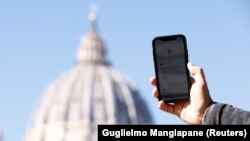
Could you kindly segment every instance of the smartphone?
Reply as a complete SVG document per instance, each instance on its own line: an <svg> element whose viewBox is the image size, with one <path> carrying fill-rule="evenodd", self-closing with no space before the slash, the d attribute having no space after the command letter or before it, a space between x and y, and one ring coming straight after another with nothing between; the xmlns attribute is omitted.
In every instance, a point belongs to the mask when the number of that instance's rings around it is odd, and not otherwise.
<svg viewBox="0 0 250 141"><path fill-rule="evenodd" d="M177 34L175 35L159 36L154 38L152 42L153 50L153 56L154 62L155 72L157 83L157 88L159 93L158 98L160 100L164 100L164 102L169 103L173 103L178 102L185 101L189 100L190 96L190 84L189 77L190 79L190 74L187 67L188 59L188 54L186 38L183 34Z"/></svg>

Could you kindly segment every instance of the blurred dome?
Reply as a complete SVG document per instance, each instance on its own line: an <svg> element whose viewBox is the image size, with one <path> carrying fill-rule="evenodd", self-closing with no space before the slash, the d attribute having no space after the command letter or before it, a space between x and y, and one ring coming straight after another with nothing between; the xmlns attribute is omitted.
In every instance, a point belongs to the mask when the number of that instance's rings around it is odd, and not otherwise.
<svg viewBox="0 0 250 141"><path fill-rule="evenodd" d="M105 50L103 41L98 34L96 26L96 18L90 22L92 22L90 32L81 39L80 47L78 52L76 64L67 72L59 77L56 81L49 85L39 102L33 114L32 119L27 131L25 138L26 141L97 141L97 124L148 124L152 123L152 118L146 104L142 98L139 92L126 77L114 69L107 61L105 55Z"/></svg>

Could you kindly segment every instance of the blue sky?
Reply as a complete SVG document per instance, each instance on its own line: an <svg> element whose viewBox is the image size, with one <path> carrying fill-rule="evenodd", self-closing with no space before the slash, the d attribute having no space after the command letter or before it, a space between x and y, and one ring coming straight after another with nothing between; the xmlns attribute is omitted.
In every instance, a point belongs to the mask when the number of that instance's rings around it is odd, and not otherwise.
<svg viewBox="0 0 250 141"><path fill-rule="evenodd" d="M89 25L87 18L90 5L96 4L98 8L98 25L100 33L105 41L108 52L108 58L114 67L121 72L129 76L134 82L147 102L157 124L184 124L181 120L174 116L160 111L157 107L157 100L152 98L151 93L153 87L149 83L149 78L154 75L151 41L155 36L181 33L185 35L188 43L189 57L190 61L204 68L205 73L212 98L216 101L230 104L250 111L250 94L249 90L250 70L250 13L250 2L246 0L219 0L204 1L192 0L186 1L174 0L135 1L129 0L123 1L77 0L73 1L61 0L45 0L41 1L27 0L9 0L7 1L0 1L0 117L0 129L2 129L5 137L5 141L14 141L21 140L25 132L32 111L35 107L35 104L48 84L57 79L59 75L72 67L75 61L76 53L79 46L80 37L88 31Z"/></svg>

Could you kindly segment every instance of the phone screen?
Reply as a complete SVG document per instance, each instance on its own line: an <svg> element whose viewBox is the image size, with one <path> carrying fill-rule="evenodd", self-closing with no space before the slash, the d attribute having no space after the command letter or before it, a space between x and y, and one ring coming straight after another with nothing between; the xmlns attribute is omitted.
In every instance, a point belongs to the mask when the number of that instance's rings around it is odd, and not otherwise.
<svg viewBox="0 0 250 141"><path fill-rule="evenodd" d="M154 55L155 69L156 71L157 85L159 93L159 100L163 99L164 101L169 102L173 102L177 101L186 100L189 98L189 73L187 69L188 54L187 53L186 40L184 36L182 35L176 35L172 36L166 36L155 38L153 41Z"/></svg>

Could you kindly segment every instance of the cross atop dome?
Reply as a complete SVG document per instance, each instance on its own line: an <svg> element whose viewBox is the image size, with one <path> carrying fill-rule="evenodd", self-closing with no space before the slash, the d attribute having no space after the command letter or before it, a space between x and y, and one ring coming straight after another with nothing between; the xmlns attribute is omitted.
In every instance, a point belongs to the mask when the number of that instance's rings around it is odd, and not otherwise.
<svg viewBox="0 0 250 141"><path fill-rule="evenodd" d="M90 12L88 16L89 21L92 23L96 23L97 19L97 7L94 5L93 4L90 8Z"/></svg>

